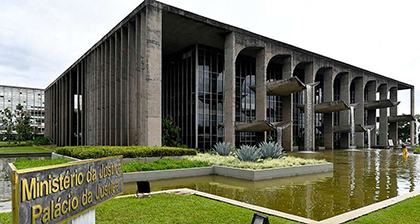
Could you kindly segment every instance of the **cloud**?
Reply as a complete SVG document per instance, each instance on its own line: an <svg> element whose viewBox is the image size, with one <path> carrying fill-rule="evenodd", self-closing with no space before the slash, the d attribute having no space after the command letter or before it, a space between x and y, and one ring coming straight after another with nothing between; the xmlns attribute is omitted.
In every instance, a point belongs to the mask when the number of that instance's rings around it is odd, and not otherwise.
<svg viewBox="0 0 420 224"><path fill-rule="evenodd" d="M419 89L420 77L420 51L420 34L417 28L420 15L417 11L420 6L420 2L410 0L403 3L392 1L362 1L306 0L302 1L266 0L257 1L213 0L202 1L192 0L161 0L165 3L232 25L345 62L414 85ZM102 1L98 0L48 1L15 0L1 2L0 15L0 84L15 85L18 81L20 85L44 88L65 70L137 6L142 1ZM409 94L401 92L400 112L408 113L410 105ZM416 97L416 105L420 105L420 97Z"/></svg>

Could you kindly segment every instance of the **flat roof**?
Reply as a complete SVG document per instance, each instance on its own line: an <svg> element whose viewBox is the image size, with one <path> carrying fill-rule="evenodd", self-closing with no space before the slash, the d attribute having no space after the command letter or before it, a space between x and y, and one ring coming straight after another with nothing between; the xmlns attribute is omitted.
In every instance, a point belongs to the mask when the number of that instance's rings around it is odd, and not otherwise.
<svg viewBox="0 0 420 224"><path fill-rule="evenodd" d="M1 87L13 88L20 89L27 89L36 90L45 91L45 89L37 88L27 87L15 86L1 85L0 86Z"/></svg>
<svg viewBox="0 0 420 224"><path fill-rule="evenodd" d="M116 31L122 27L147 5L152 5L159 8L163 11L169 12L190 19L221 29L232 32L244 34L267 42L271 42L278 45L283 45L294 51L300 52L305 54L323 58L331 61L348 67L354 69L359 70L373 76L390 81L396 82L399 90L406 89L413 89L414 86L370 71L338 60L315 53L289 44L266 37L240 28L217 21L191 12L157 1L151 0L145 0L120 22L103 37L85 53L67 69L49 85L46 89L50 87L65 74L74 68L75 66L108 38L113 35Z"/></svg>

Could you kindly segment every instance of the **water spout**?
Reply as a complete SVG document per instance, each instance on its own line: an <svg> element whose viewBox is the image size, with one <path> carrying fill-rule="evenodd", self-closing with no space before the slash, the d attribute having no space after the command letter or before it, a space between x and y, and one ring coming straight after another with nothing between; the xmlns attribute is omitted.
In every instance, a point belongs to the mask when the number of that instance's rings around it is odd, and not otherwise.
<svg viewBox="0 0 420 224"><path fill-rule="evenodd" d="M367 142L368 140L367 144L367 148L370 149L371 149L371 130L373 129L367 129L367 138L368 138Z"/></svg>

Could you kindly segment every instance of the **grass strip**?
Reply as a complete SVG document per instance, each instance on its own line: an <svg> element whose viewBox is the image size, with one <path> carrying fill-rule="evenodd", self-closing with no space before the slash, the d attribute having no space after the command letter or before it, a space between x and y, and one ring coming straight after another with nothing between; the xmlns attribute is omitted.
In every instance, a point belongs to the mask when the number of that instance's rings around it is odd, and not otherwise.
<svg viewBox="0 0 420 224"><path fill-rule="evenodd" d="M13 163L17 169L25 169L29 168L47 166L52 165L61 164L73 161L73 160L63 158L51 159L37 159L23 158L19 158Z"/></svg>
<svg viewBox="0 0 420 224"><path fill-rule="evenodd" d="M150 198L143 199L125 198L115 199L98 207L96 211L96 219L97 223L118 223L120 224L127 223L183 223L187 224L192 223L213 223L217 224L228 223L251 223L254 212L250 210L193 195L160 194L154 195ZM270 223L296 223L281 218L269 216Z"/></svg>
<svg viewBox="0 0 420 224"><path fill-rule="evenodd" d="M136 199L132 197L124 198L114 199L96 208L96 223L105 224L112 224L116 223L121 224L141 223L162 224L166 223L169 224L177 223L190 224L200 224L204 223L211 224L251 223L253 217L254 211L212 200L193 195L160 194L154 195L150 198ZM283 223L297 223L273 216L268 216L270 224ZM11 223L11 213L0 214L0 223Z"/></svg>
<svg viewBox="0 0 420 224"><path fill-rule="evenodd" d="M52 151L50 151L42 148L36 147L31 146L29 147L4 147L0 148L0 154L13 153L47 153Z"/></svg>
<svg viewBox="0 0 420 224"><path fill-rule="evenodd" d="M152 171L156 170L160 170L179 169L185 168L204 167L209 166L210 165L206 162L200 161L192 161L185 159L178 160L174 160L169 158L166 158L162 159L156 160L152 162L146 162L132 161L124 164L123 172L128 172L150 171Z"/></svg>
<svg viewBox="0 0 420 224"><path fill-rule="evenodd" d="M0 147L3 146L29 146L33 145L33 142L31 141L23 141L19 143L20 142L11 141L9 145L9 142L5 141L0 141Z"/></svg>
<svg viewBox="0 0 420 224"><path fill-rule="evenodd" d="M345 223L352 224L362 224L367 223L365 224L378 223L394 223L403 224L420 223L420 216L418 215L420 211L420 195L412 198L407 199L401 202L375 212L366 215L352 221Z"/></svg>

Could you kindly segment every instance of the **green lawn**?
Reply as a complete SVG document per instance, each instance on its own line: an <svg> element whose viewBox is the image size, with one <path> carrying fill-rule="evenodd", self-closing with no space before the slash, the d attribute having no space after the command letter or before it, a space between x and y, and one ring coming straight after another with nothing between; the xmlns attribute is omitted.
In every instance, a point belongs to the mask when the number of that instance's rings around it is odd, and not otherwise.
<svg viewBox="0 0 420 224"><path fill-rule="evenodd" d="M41 152L45 153L52 152L52 151L44 149L37 147L29 146L25 146L27 147L0 147L0 154L5 153L37 153Z"/></svg>
<svg viewBox="0 0 420 224"><path fill-rule="evenodd" d="M349 224L360 224L367 223L365 224L376 223L392 223L405 224L420 223L420 218L419 214L420 210L420 195L415 197L411 198L386 208L369 214L361 217L353 221L347 222Z"/></svg>
<svg viewBox="0 0 420 224"><path fill-rule="evenodd" d="M184 168L205 167L210 165L206 162L200 161L192 161L185 159L179 160L175 160L167 158L163 159L159 159L152 162L143 162L133 161L126 163L124 163L124 169L123 167L124 172L130 172L149 171L158 170L179 169Z"/></svg>
<svg viewBox="0 0 420 224"><path fill-rule="evenodd" d="M187 224L194 223L198 224L205 223L211 224L251 223L254 212L250 210L220 202L192 195L159 194L145 199L135 199L132 197L126 198L114 199L100 206L96 210L96 223L122 224L141 223L154 223L159 224L168 223L166 224L178 223ZM270 224L281 223L297 223L276 217L269 216ZM0 223L11 223L11 213L0 214Z"/></svg>
<svg viewBox="0 0 420 224"><path fill-rule="evenodd" d="M253 211L224 203L192 195L159 194L145 199L134 199L133 197L114 199L100 206L96 210L96 223L117 223L121 224L126 223L198 223L250 223L254 213ZM381 210L372 213L347 223L394 223L403 224L420 223L420 216L418 216L420 209L420 196L418 196ZM283 219L277 217L269 216L270 224L277 223L296 223L291 221ZM0 223L11 223L11 213L0 213Z"/></svg>
<svg viewBox="0 0 420 224"><path fill-rule="evenodd" d="M23 169L36 167L40 167L44 166L60 164L70 162L74 160L72 160L63 158L51 159L35 159L23 158L19 158L13 163L17 169Z"/></svg>

